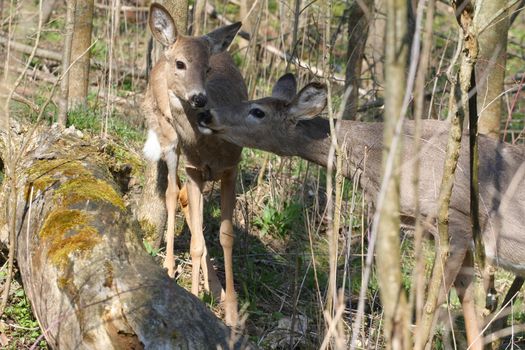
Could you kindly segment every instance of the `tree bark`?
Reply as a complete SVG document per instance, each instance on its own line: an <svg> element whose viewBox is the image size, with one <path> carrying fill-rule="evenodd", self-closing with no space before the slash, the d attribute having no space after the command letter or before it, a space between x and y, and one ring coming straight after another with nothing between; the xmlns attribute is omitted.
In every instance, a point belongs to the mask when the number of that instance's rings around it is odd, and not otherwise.
<svg viewBox="0 0 525 350"><path fill-rule="evenodd" d="M95 140L84 141L68 131L62 132L57 128L38 130L31 139L18 164L17 176L16 180L18 191L17 199L16 226L17 261L28 298L48 342L52 348L71 349L165 349L244 348L248 346L243 338L236 336L195 297L177 285L144 250L140 239L138 226L127 209L111 175L113 157L105 153L106 147ZM0 157L5 156L7 134L0 130ZM6 218L0 215L0 228ZM4 201L1 206L10 205Z"/></svg>
<svg viewBox="0 0 525 350"><path fill-rule="evenodd" d="M146 233L146 240L157 249L161 244L166 224L167 214L165 204L165 192L167 184L167 170L163 161L155 162L145 160L145 165L144 184L141 198L139 201L137 209L137 217L141 226ZM166 0L163 5L169 12L173 18L177 27L178 32L182 34L187 34L188 12L188 0Z"/></svg>
<svg viewBox="0 0 525 350"><path fill-rule="evenodd" d="M167 168L164 161L160 161L154 162L146 160L144 176L144 183L142 193L137 208L137 218L145 234L145 239L156 249L161 246L167 219L167 214L165 204L165 193L167 186Z"/></svg>
<svg viewBox="0 0 525 350"><path fill-rule="evenodd" d="M345 90L351 88L348 98L345 105L345 109L343 113L343 119L354 119L357 113L358 103L358 96L366 39L368 35L370 18L373 13L373 8L374 4L372 0L364 0L352 2L349 9L348 30L347 62L345 76Z"/></svg>
<svg viewBox="0 0 525 350"><path fill-rule="evenodd" d="M74 14L77 0L67 0L66 21L65 25L64 44L62 63L62 79L60 87L60 93L58 117L57 123L60 127L65 128L67 122L67 118L69 99L69 71L71 59L71 50L74 27Z"/></svg>
<svg viewBox="0 0 525 350"><path fill-rule="evenodd" d="M42 23L44 24L48 23L56 4L57 0L43 0L42 5Z"/></svg>
<svg viewBox="0 0 525 350"><path fill-rule="evenodd" d="M175 22L178 32L183 34L187 34L188 20L188 7L189 5L188 0L165 0L163 6L168 10Z"/></svg>
<svg viewBox="0 0 525 350"><path fill-rule="evenodd" d="M196 0L193 10L193 19L191 33L192 35L197 36L204 34L205 25L206 3L207 0Z"/></svg>
<svg viewBox="0 0 525 350"><path fill-rule="evenodd" d="M478 128L479 132L493 138L498 139L500 130L500 123L503 110L503 102L501 94L504 90L504 84L506 60L507 42L507 36L510 24L509 14L508 11L504 11L497 17L493 16L508 5L508 0L485 0L482 4L477 12L474 20L477 28L486 28L478 35L478 44L479 48L478 59L476 66L477 87L478 93L477 99L479 115Z"/></svg>
<svg viewBox="0 0 525 350"><path fill-rule="evenodd" d="M386 9L385 0L374 0L373 22L369 27L369 31L367 41L367 46L369 46L370 53L369 56L373 66L371 68L371 76L373 77L374 91L376 97L383 97L383 92L382 87L384 86L385 80L383 63L385 59L384 55L385 49L385 31L386 21L385 17Z"/></svg>
<svg viewBox="0 0 525 350"><path fill-rule="evenodd" d="M71 61L75 62L72 66L69 73L69 99L70 107L85 106L87 102L88 89L89 85L90 57L90 52L93 14L94 6L94 0L85 0L77 3L75 10L74 28L71 52Z"/></svg>
<svg viewBox="0 0 525 350"><path fill-rule="evenodd" d="M388 158L393 157L390 177L382 180L383 184L382 191L386 191L383 203L379 208L380 214L377 239L376 257L378 281L384 312L384 330L386 349L408 350L412 346L409 330L409 322L410 318L406 295L402 287L401 258L399 233L400 227L400 190L401 140L394 144L394 138L401 138L401 134L396 135L395 130L401 116L406 84L406 77L405 73L408 52L407 37L407 0L386 0L386 6L387 10L385 58L385 115L390 116L385 119L382 176L387 177Z"/></svg>

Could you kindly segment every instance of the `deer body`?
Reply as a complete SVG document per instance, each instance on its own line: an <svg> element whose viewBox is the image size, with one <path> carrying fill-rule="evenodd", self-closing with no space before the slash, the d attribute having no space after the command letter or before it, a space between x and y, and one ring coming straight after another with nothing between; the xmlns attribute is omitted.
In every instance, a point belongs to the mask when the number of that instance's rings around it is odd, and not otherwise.
<svg viewBox="0 0 525 350"><path fill-rule="evenodd" d="M182 153L185 157L187 166L203 171L205 181L220 180L223 170L236 168L240 158L242 148L214 135L204 135L198 131L198 112L187 103L170 92L169 100L173 117L172 126L178 136ZM228 52L212 56L210 60L210 69L206 83L207 107L233 105L247 99L247 95L243 80ZM229 91L228 95L223 91Z"/></svg>
<svg viewBox="0 0 525 350"><path fill-rule="evenodd" d="M164 54L152 70L150 82L142 108L149 128L148 137L144 149L145 156L153 160L164 159L168 168L168 187L166 193L166 205L168 214L167 235L167 250L164 265L172 278L175 273L175 262L173 253L175 220L177 201L181 202L191 233L190 254L192 258L192 293L197 295L199 290L199 274L202 266L205 290L211 290L215 297L224 300L226 321L230 326L235 324L237 316L237 304L234 288L232 262L233 230L232 219L235 202L235 181L242 148L214 135L204 135L198 131L198 109L206 107L210 108L237 104L248 98L245 84L230 55L225 51L242 24L238 23L223 27L201 37L191 37L178 35L173 19L163 7L157 4L151 4L149 24L154 37L165 47ZM203 235L203 192L204 181L221 180L221 217L220 240L224 253L226 281L225 294L209 261ZM176 175L181 152L184 157L188 181L185 187L181 189Z"/></svg>
<svg viewBox="0 0 525 350"><path fill-rule="evenodd" d="M329 121L315 116L321 112L326 103L326 91L324 85L313 83L308 85L295 96L295 81L291 75L285 75L275 85L272 97L243 103L237 106L219 108L200 115L199 127L203 132L213 132L227 140L240 146L257 148L285 156L298 156L326 167L328 163L331 144ZM525 278L525 148L502 143L479 135L479 179L480 201L479 205L481 230L487 258L494 264ZM446 153L449 124L443 121L423 120L421 128L420 150L416 155L414 147L414 123L406 120L403 129L400 186L401 221L405 226L413 227L415 220L415 207L416 199L413 182L414 165L417 158L420 163L419 194L420 212L427 231L437 236L436 220L438 207L438 200ZM465 263L465 255L473 243L471 230L470 209L469 153L468 138L464 136L455 178L449 213L450 254L447 260L444 273L445 292L454 282L463 305L469 342L473 344L479 333L472 298L467 293L472 280L471 264ZM344 120L336 125L338 143L343 150L344 157L342 171L345 177L359 179L361 186L373 204L380 189L382 171L383 123L367 123ZM475 348L482 348L478 340Z"/></svg>
<svg viewBox="0 0 525 350"><path fill-rule="evenodd" d="M480 220L487 258L494 264L511 271L525 278L525 181L520 169L525 163L525 148L497 142L480 134L479 139L480 158L479 175L480 201ZM443 172L449 124L443 121L426 120L422 122L421 139L421 149L419 155L414 154L414 125L412 121L406 121L403 131L403 155L400 182L400 198L402 221L406 226L412 227L415 219L415 194L412 180L415 158L419 157L420 165L419 194L420 210L424 220L432 224L437 212L439 188ZM380 188L383 123L367 123L344 120L339 122L337 136L347 156L344 160L342 170L345 177L353 178L360 172L360 186L370 195L369 199L373 202ZM451 219L459 218L450 228L452 243L459 241L470 244L469 157L468 152L468 140L465 136L463 141L450 204ZM301 145L295 149L287 149L285 153L275 150L271 151L283 155L296 155L320 165L326 168L331 141L328 120L320 118L302 121L297 124L298 133L296 139L288 139L289 144ZM509 187L514 178L520 185L509 192ZM457 237L455 230L468 233L469 237ZM433 225L427 225L427 230L433 233L437 233Z"/></svg>

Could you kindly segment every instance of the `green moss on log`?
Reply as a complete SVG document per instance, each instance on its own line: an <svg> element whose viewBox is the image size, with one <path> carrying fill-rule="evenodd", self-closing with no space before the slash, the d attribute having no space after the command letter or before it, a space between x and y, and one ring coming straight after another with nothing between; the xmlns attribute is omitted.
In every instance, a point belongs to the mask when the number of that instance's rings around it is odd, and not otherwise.
<svg viewBox="0 0 525 350"><path fill-rule="evenodd" d="M25 187L25 196L26 200L29 200L29 196L31 192L32 187L34 196L41 192L45 191L59 180L59 176L62 175L69 177L89 175L89 171L83 166L81 162L77 160L52 159L38 160L25 172L28 176L28 181Z"/></svg>
<svg viewBox="0 0 525 350"><path fill-rule="evenodd" d="M125 210L124 201L114 188L108 182L96 178L86 166L78 159L52 159L36 161L27 171L29 180L26 186L26 199L32 186L34 190L43 192L48 188L56 183L61 183L52 195L55 203L55 208L49 212L39 233L40 238L49 244L48 256L52 264L62 269L68 264L70 253L88 254L102 239L101 235L92 223L95 218L90 214L84 211L76 209L70 209L73 205L89 201L109 204L121 210Z"/></svg>
<svg viewBox="0 0 525 350"><path fill-rule="evenodd" d="M122 210L125 210L125 205L123 200L120 195L116 192L114 188L105 181L97 179L91 176L81 176L83 177L74 178L67 181L59 187L55 193L55 200L61 200L62 206L67 207L74 204L85 201L90 200L108 203Z"/></svg>
<svg viewBox="0 0 525 350"><path fill-rule="evenodd" d="M48 255L52 263L59 268L63 268L68 262L69 254L73 252L89 252L95 245L101 241L101 237L98 231L91 223L93 216L80 210L72 209L58 209L51 212L47 217L39 233L40 237L50 243Z"/></svg>

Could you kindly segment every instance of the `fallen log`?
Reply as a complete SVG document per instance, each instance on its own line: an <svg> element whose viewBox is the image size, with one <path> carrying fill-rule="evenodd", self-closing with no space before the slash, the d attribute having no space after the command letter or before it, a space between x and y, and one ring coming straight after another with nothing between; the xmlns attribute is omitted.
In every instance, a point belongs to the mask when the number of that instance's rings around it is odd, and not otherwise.
<svg viewBox="0 0 525 350"><path fill-rule="evenodd" d="M35 133L31 139L15 170L18 193L17 197L16 230L17 261L26 293L46 338L52 349L184 349L248 348L245 339L236 335L208 310L201 301L177 285L143 248L139 234L140 228L125 205L114 179L114 159L93 140L78 137L75 132L62 132L55 128L47 128ZM0 157L5 156L6 134L0 129L0 153ZM0 206L5 207L9 205L5 196L0 196L4 201ZM14 169L8 169L6 163L6 175L12 174Z"/></svg>

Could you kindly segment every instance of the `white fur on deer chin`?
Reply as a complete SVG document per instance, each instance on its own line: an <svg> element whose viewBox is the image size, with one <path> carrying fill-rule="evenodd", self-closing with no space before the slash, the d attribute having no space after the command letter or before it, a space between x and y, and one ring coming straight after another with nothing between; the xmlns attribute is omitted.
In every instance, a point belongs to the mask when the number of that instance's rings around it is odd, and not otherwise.
<svg viewBox="0 0 525 350"><path fill-rule="evenodd" d="M151 161L157 161L160 159L161 155L161 146L157 135L152 129L148 130L148 136L143 148L143 153L145 157L146 158Z"/></svg>

